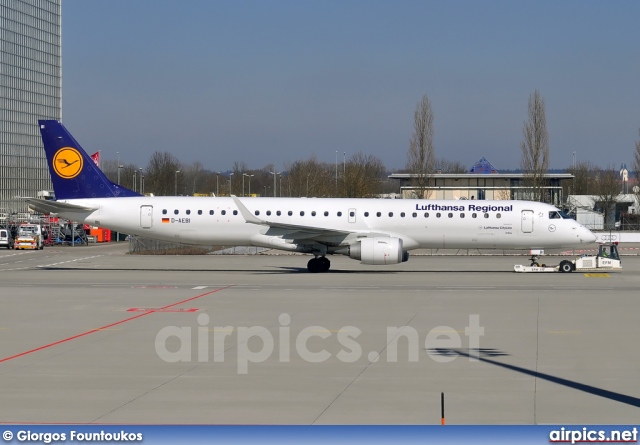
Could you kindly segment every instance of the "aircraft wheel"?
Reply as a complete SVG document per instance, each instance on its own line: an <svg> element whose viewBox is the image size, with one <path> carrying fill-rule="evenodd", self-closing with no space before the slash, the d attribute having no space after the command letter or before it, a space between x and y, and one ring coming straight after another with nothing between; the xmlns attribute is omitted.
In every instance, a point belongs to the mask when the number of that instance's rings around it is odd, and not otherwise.
<svg viewBox="0 0 640 445"><path fill-rule="evenodd" d="M330 268L330 260L325 257L319 257L318 260L321 267L321 272L327 272Z"/></svg>
<svg viewBox="0 0 640 445"><path fill-rule="evenodd" d="M573 265L570 261L566 260L563 260L559 265L559 271L563 273L568 273L573 271Z"/></svg>
<svg viewBox="0 0 640 445"><path fill-rule="evenodd" d="M308 271L311 273L317 273L321 271L321 265L318 259L317 258L314 258L310 259L307 265Z"/></svg>

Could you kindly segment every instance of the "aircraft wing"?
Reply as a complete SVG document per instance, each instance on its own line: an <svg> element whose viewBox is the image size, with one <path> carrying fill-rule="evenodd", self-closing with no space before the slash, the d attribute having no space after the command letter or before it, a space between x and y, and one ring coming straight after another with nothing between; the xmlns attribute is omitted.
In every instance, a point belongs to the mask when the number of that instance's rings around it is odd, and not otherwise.
<svg viewBox="0 0 640 445"><path fill-rule="evenodd" d="M24 197L20 197L25 201L36 210L43 213L77 212L91 212L98 209L98 207L81 206L62 202L39 199L40 198Z"/></svg>
<svg viewBox="0 0 640 445"><path fill-rule="evenodd" d="M366 237L379 236L389 236L389 233L382 233L366 231L357 231L341 230L303 225L288 224L264 220L251 213L237 197L232 195L234 202L238 208L246 223L268 226L271 229L275 229L273 234L283 236L290 239L294 239L345 238L354 235L358 235Z"/></svg>

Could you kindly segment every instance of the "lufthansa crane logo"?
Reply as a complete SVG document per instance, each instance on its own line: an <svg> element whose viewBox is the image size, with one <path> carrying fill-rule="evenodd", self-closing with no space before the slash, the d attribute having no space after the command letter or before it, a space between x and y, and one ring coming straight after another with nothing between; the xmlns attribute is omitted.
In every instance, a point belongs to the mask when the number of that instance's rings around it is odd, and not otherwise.
<svg viewBox="0 0 640 445"><path fill-rule="evenodd" d="M67 179L71 179L77 176L81 171L83 167L83 157L77 149L70 147L63 147L56 152L53 158L53 168L56 174L62 178Z"/></svg>

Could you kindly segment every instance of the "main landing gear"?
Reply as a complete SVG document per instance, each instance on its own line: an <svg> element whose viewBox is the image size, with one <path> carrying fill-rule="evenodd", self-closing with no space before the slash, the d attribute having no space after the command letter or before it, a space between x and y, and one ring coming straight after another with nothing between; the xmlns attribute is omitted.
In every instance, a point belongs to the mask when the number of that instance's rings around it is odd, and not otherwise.
<svg viewBox="0 0 640 445"><path fill-rule="evenodd" d="M326 257L322 256L321 257L317 257L310 260L307 265L308 271L311 273L327 272L330 267L330 261Z"/></svg>

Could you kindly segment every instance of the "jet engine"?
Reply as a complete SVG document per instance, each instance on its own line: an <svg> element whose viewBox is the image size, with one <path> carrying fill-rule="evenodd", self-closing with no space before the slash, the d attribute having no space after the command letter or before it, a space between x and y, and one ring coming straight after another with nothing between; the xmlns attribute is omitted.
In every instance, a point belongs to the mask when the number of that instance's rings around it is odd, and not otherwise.
<svg viewBox="0 0 640 445"><path fill-rule="evenodd" d="M349 253L350 258L360 260L362 264L379 265L395 264L407 261L409 254L403 251L403 243L400 238L390 237L374 237L370 238L364 238L355 243L350 246Z"/></svg>

